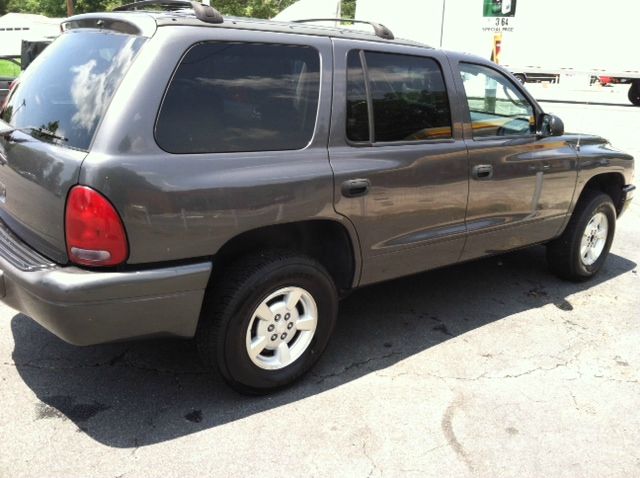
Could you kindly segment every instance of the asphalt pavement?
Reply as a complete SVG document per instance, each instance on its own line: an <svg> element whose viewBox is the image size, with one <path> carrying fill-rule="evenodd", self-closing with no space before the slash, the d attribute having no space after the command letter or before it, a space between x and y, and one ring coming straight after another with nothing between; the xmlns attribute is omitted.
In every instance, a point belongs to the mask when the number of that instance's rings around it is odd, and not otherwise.
<svg viewBox="0 0 640 478"><path fill-rule="evenodd" d="M640 277L640 200L636 202L618 224L616 241L603 271L595 280L581 284L563 282L548 273L541 246L364 288L342 302L337 329L323 358L309 376L288 390L262 398L240 396L201 369L191 342L175 340L123 343L84 348L68 346L25 316L0 305L0 477L72 477L308 476L569 477L625 477L640 476ZM568 131L598 132L640 158L638 131L640 109L613 104L547 103L543 106L564 118Z"/></svg>

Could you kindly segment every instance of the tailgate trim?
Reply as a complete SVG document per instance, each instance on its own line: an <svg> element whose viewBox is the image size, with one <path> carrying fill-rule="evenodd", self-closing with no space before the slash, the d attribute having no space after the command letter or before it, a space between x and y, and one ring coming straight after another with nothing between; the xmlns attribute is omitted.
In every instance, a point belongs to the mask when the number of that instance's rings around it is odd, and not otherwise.
<svg viewBox="0 0 640 478"><path fill-rule="evenodd" d="M14 235L4 222L0 220L0 256L20 270L27 272L50 269L56 266L56 264L38 253Z"/></svg>

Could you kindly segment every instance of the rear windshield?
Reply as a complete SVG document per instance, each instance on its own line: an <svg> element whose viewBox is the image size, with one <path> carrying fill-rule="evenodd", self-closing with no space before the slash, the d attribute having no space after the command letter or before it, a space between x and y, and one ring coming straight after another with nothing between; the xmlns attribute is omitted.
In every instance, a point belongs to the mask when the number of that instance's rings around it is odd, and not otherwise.
<svg viewBox="0 0 640 478"><path fill-rule="evenodd" d="M37 134L39 139L82 150L88 149L96 129L117 87L144 41L143 38L120 34L84 31L66 33L49 46L24 73L7 104L0 114L1 118L16 128L25 129L31 134ZM46 130L47 134L37 133L37 129Z"/></svg>

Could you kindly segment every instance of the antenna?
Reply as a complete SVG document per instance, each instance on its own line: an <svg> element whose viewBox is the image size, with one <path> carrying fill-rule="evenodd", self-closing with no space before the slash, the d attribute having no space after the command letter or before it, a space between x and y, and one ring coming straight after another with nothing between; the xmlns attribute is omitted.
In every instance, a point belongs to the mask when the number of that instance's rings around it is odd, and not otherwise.
<svg viewBox="0 0 640 478"><path fill-rule="evenodd" d="M580 151L580 145L582 133L581 134L582 128L581 126L578 131L578 138L576 144L576 152L579 153ZM587 97L586 106L589 106L589 97ZM579 160L577 163L577 167L579 168Z"/></svg>
<svg viewBox="0 0 640 478"><path fill-rule="evenodd" d="M442 5L441 27L440 32L440 48L444 47L443 46L443 44L444 28L445 18L446 0L443 0Z"/></svg>

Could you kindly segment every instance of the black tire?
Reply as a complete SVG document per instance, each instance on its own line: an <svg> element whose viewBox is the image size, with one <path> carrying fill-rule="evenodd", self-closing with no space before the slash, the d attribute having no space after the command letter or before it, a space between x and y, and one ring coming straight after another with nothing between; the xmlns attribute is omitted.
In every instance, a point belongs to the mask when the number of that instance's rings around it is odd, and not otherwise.
<svg viewBox="0 0 640 478"><path fill-rule="evenodd" d="M202 361L209 367L216 369L230 386L241 393L260 394L269 392L289 385L306 373L316 362L326 347L335 325L338 306L338 295L333 280L322 265L309 257L278 251L270 251L244 258L225 269L214 284L211 293L206 296L196 336L197 345ZM309 292L317 306L317 325L310 343L300 357L282 369L266 370L256 365L249 356L246 343L248 329L255 311L270 295L285 287L299 287Z"/></svg>
<svg viewBox="0 0 640 478"><path fill-rule="evenodd" d="M515 77L520 83L524 85L526 82L526 76L523 74L514 74Z"/></svg>
<svg viewBox="0 0 640 478"><path fill-rule="evenodd" d="M568 280L578 282L585 281L596 275L603 265L609 252L615 234L616 212L611 198L607 195L598 191L586 190L577 205L563 234L547 245L547 259L550 269L559 277ZM586 265L580 253L581 241L586 228L590 221L597 213L602 213L606 216L608 224L608 231L604 247L594 264Z"/></svg>
<svg viewBox="0 0 640 478"><path fill-rule="evenodd" d="M630 87L628 93L628 98L631 103L636 106L640 106L640 81L634 81Z"/></svg>

